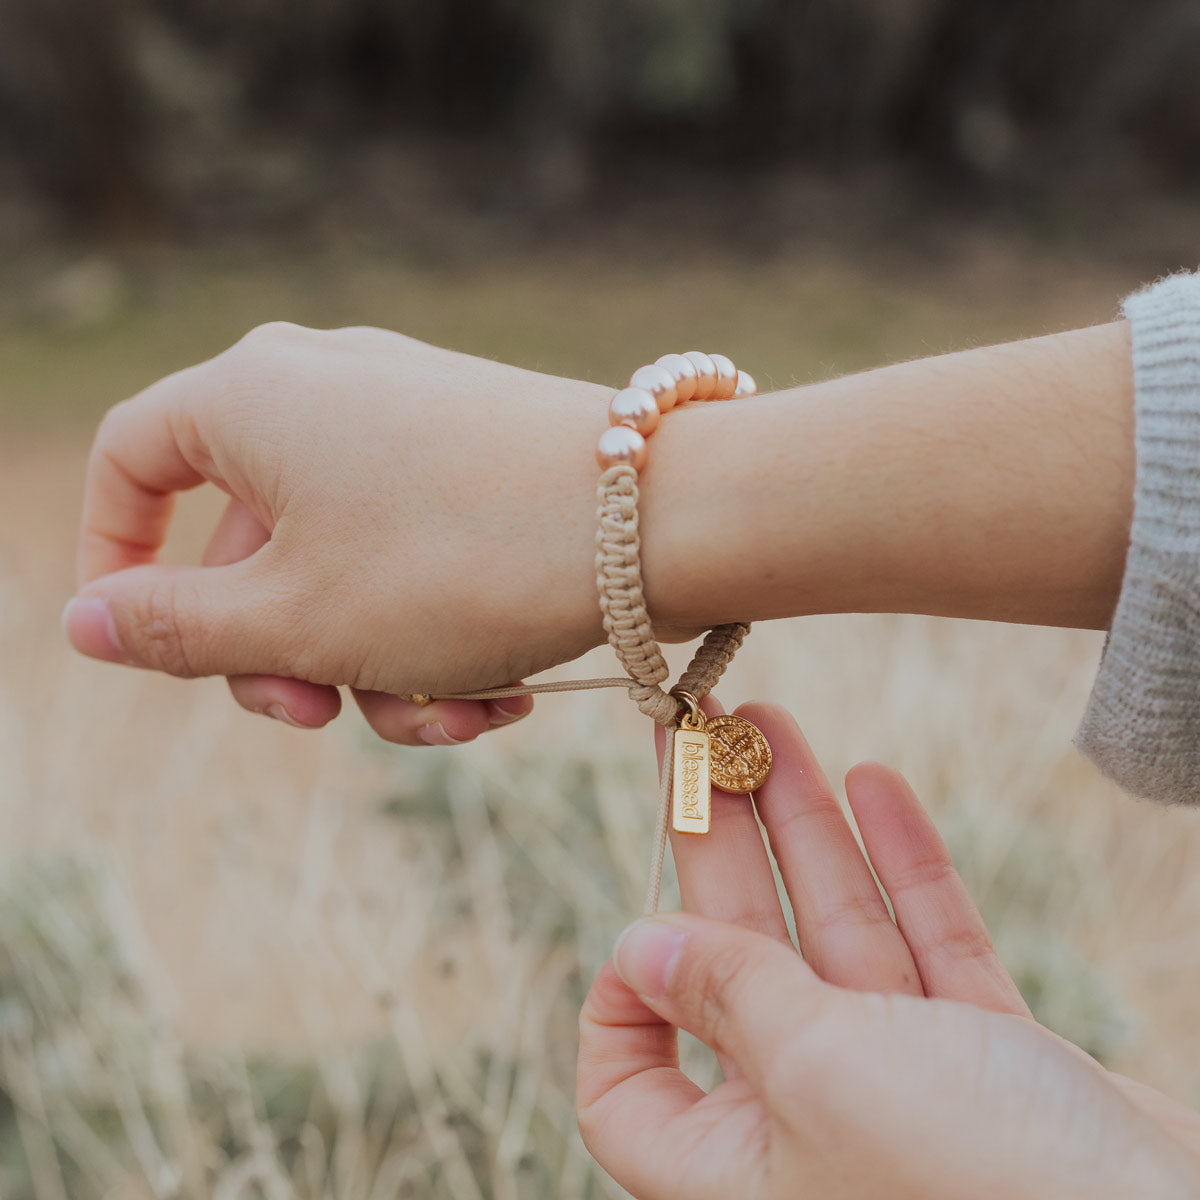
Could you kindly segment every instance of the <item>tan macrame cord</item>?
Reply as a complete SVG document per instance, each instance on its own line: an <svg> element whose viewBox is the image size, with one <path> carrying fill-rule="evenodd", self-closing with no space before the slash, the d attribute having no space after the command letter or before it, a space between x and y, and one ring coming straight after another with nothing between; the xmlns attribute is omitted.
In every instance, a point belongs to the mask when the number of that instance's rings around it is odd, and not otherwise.
<svg viewBox="0 0 1200 1200"><path fill-rule="evenodd" d="M682 703L661 686L670 673L654 635L644 596L641 571L637 471L624 465L606 469L598 481L597 583L603 622L608 640L628 674L624 677L501 687L437 698L487 699L608 687L625 687L641 711L666 728L675 725ZM749 623L730 623L710 629L675 688L702 700L721 677L750 629ZM658 909L667 836L671 789L672 755L668 746L662 760L658 809L643 913L651 914Z"/></svg>

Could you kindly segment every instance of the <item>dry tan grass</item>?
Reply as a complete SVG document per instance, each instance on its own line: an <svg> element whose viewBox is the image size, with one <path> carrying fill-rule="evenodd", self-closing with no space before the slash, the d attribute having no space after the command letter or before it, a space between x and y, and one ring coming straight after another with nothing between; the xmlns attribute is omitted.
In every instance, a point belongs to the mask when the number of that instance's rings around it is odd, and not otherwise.
<svg viewBox="0 0 1200 1200"><path fill-rule="evenodd" d="M353 1196L412 1195L578 1196L616 1194L592 1176L570 1128L573 1005L640 896L654 776L646 729L612 694L546 698L533 719L454 753L373 748L353 717L316 736L276 726L236 710L218 680L186 684L81 661L62 645L56 618L70 587L70 554L86 436L79 425L0 438L0 794L10 879L22 861L88 861L128 903L118 920L146 950L136 959L161 1028L177 1123L195 1119L195 1102L179 1098L188 1054L251 1049L312 1056L339 1116L332 1142L315 1145L321 1121L308 1120L310 1162L337 1163L340 1174L301 1186L260 1111L245 1121L243 1143L195 1128L153 1135L178 1156L217 1155L219 1168L196 1166L213 1196ZM1112 1063L1185 1099L1200 1100L1200 1038L1192 1014L1200 973L1200 834L1196 814L1135 803L1101 781L1068 747L1100 649L1098 635L891 616L816 618L757 628L722 690L727 701L766 696L792 706L834 777L865 756L900 765L935 815L1009 962L1054 1025L1106 1054ZM1051 273L1008 265L1007 315L975 327L971 341L1105 315L1121 281L1090 278L1057 289L1054 304L1015 315L1018 301ZM787 330L819 312L821 288L796 284L782 265L760 275L756 319L745 275L736 318L780 365ZM354 1047L379 1044L418 1096L412 1130L392 1146L370 1124ZM894 355L921 350L912 326L961 330L965 271L949 281L940 302L929 289L890 327L884 297L904 294L893 279L879 283L872 345ZM531 313L560 308L568 285L549 269L538 292L532 270L509 285ZM361 268L390 299L371 318L402 317L415 283L410 273ZM654 279L620 270L600 282L649 315ZM56 1197L52 1156L28 1111L26 1151L45 1160L32 1197ZM5 1086L30 1105L47 1085L9 1055ZM193 551L213 510L205 500L185 508L179 555ZM824 286L842 298L871 293L872 280L828 267ZM459 306L480 315L501 311L499 286L485 279ZM448 327L457 292L443 279L435 301ZM176 1193L134 1183L108 1164L128 1196ZM579 321L600 311L594 275ZM573 671L610 672L601 651ZM812 354L797 354L796 375L821 370ZM28 343L0 348L10 362L32 354ZM221 1084L229 1113L242 1092ZM550 1174L531 1174L531 1152Z"/></svg>

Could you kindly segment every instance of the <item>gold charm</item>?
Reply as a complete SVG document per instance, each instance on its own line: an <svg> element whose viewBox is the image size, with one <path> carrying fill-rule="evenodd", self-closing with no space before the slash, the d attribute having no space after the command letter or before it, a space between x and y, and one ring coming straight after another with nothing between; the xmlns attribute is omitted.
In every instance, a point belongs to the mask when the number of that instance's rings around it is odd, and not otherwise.
<svg viewBox="0 0 1200 1200"><path fill-rule="evenodd" d="M707 834L710 827L711 799L709 774L710 740L703 715L698 712L690 713L681 718L673 736L672 821L674 830L682 833Z"/></svg>
<svg viewBox="0 0 1200 1200"><path fill-rule="evenodd" d="M767 777L772 764L771 750L765 737L757 727L745 719L732 715L722 715L705 720L704 729L710 740L710 772L712 784L725 791L740 794L749 793L758 789Z"/></svg>

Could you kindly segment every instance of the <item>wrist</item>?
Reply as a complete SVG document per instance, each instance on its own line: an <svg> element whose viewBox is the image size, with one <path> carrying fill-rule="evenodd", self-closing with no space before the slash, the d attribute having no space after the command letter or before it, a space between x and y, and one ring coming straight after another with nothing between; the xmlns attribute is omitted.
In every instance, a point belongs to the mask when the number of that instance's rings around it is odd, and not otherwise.
<svg viewBox="0 0 1200 1200"><path fill-rule="evenodd" d="M848 596L862 597L869 579L853 579L857 558L830 534L830 526L847 527L847 513L834 512L819 490L833 484L838 471L834 462L817 463L827 444L848 444L848 436L828 431L831 415L817 388L803 388L716 405L695 405L667 415L655 439L654 452L641 478L643 571L648 607L661 638L681 641L717 624L838 611ZM796 437L797 411L802 412L803 435Z"/></svg>
<svg viewBox="0 0 1200 1200"><path fill-rule="evenodd" d="M536 605L543 614L548 607L553 614L549 626L562 634L563 652L555 656L558 662L568 661L605 642L596 577L596 498L599 473L595 456L596 438L607 422L607 405L615 390L611 387L572 381L570 395L557 395L552 423L554 430L540 453L542 489L537 505L544 519L540 523L547 574L537 581Z"/></svg>

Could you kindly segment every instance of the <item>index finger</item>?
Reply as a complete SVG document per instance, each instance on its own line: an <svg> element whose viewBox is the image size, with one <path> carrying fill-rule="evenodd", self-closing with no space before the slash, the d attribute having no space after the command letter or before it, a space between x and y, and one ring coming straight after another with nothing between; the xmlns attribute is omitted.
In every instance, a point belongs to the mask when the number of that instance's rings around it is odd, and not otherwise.
<svg viewBox="0 0 1200 1200"><path fill-rule="evenodd" d="M208 464L187 401L194 392L205 364L174 374L108 411L98 429L89 458L77 555L77 574L79 586L114 571L154 562L165 540L174 509L174 494L197 486L209 477L201 467Z"/></svg>

